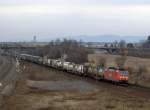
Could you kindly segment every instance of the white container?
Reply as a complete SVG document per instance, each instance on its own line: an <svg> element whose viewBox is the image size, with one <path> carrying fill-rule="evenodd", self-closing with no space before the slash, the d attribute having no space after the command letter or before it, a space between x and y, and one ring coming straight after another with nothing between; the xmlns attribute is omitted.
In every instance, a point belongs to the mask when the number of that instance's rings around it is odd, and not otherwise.
<svg viewBox="0 0 150 110"><path fill-rule="evenodd" d="M75 65L74 71L80 73L84 73L84 66L82 65Z"/></svg>
<svg viewBox="0 0 150 110"><path fill-rule="evenodd" d="M63 69L68 70L68 65L69 67L70 62L64 62L63 65Z"/></svg>

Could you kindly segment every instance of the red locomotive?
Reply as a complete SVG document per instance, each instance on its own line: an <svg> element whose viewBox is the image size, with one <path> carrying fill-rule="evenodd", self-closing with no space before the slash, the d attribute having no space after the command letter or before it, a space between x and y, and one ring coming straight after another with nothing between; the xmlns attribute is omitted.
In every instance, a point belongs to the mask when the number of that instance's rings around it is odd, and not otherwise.
<svg viewBox="0 0 150 110"><path fill-rule="evenodd" d="M118 68L110 67L104 71L104 79L115 82L122 83L127 83L128 81L128 71L127 71L124 69Z"/></svg>

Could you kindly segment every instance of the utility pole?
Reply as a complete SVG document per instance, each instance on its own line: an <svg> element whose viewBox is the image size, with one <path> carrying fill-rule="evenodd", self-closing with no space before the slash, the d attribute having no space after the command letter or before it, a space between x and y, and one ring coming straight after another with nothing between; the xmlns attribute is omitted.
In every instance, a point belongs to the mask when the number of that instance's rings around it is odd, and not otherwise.
<svg viewBox="0 0 150 110"><path fill-rule="evenodd" d="M33 42L36 42L37 38L36 36L33 36Z"/></svg>

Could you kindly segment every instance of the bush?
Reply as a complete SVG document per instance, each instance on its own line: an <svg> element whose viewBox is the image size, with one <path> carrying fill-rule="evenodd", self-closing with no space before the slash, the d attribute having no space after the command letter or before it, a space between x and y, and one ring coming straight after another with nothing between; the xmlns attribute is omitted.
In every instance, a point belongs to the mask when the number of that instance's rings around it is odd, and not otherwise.
<svg viewBox="0 0 150 110"><path fill-rule="evenodd" d="M106 65L106 58L105 57L101 57L98 61L98 66L103 67L107 66Z"/></svg>
<svg viewBox="0 0 150 110"><path fill-rule="evenodd" d="M140 78L141 78L141 77L143 74L148 72L148 70L146 66L142 65L140 65L137 70L137 77Z"/></svg>
<svg viewBox="0 0 150 110"><path fill-rule="evenodd" d="M115 61L118 67L123 68L124 68L124 67L126 60L126 56L119 56L121 57L117 57Z"/></svg>
<svg viewBox="0 0 150 110"><path fill-rule="evenodd" d="M131 75L135 73L135 68L129 67L126 68L130 75Z"/></svg>
<svg viewBox="0 0 150 110"><path fill-rule="evenodd" d="M136 83L137 85L139 81L143 79L144 74L148 72L148 70L146 66L144 65L140 65L137 69L135 77L136 77Z"/></svg>

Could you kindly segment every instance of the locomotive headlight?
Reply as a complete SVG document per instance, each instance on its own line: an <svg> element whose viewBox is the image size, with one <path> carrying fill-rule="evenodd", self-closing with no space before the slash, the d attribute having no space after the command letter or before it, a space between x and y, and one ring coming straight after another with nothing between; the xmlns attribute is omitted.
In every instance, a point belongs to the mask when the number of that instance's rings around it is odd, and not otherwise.
<svg viewBox="0 0 150 110"><path fill-rule="evenodd" d="M125 76L120 76L120 79L123 79L124 77Z"/></svg>

